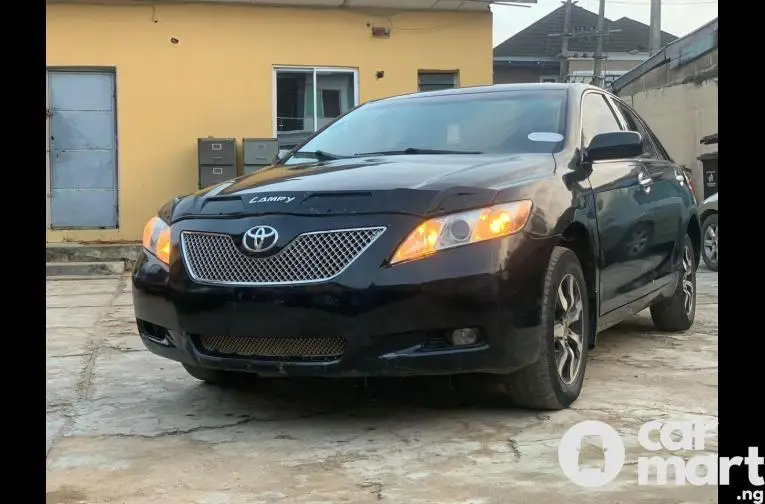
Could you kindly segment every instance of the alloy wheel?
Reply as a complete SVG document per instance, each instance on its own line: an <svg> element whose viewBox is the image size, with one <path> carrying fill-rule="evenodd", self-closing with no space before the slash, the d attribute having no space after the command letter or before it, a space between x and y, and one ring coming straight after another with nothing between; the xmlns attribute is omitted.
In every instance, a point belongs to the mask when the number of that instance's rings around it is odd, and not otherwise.
<svg viewBox="0 0 765 504"><path fill-rule="evenodd" d="M572 384L578 377L582 362L583 348L583 323L584 319L582 294L579 284L573 275L567 274L562 279L557 290L555 316L555 320L553 328L554 344L556 364L559 376L566 385Z"/></svg>
<svg viewBox="0 0 765 504"><path fill-rule="evenodd" d="M694 268L694 261L692 252L690 247L686 246L683 251L682 266L682 285L684 308L686 315L690 316L694 306L695 289L693 280Z"/></svg>
<svg viewBox="0 0 765 504"><path fill-rule="evenodd" d="M704 238L704 249L706 258L713 263L718 263L718 226L715 224L711 224L706 227Z"/></svg>

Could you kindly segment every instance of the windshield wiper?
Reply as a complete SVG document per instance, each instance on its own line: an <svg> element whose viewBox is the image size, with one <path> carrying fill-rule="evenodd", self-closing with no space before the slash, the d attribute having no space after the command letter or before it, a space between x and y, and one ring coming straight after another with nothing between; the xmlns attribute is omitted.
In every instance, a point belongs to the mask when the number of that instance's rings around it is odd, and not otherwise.
<svg viewBox="0 0 765 504"><path fill-rule="evenodd" d="M470 151L448 150L413 148L412 147L402 150L396 150L375 152L359 153L354 155L355 157L377 155L409 155L432 154L483 154L479 151Z"/></svg>
<svg viewBox="0 0 765 504"><path fill-rule="evenodd" d="M319 150L311 152L312 151L298 151L293 154L293 157L298 157L302 156L305 157L312 157L320 161L335 160L347 158L347 156L342 156L334 154Z"/></svg>

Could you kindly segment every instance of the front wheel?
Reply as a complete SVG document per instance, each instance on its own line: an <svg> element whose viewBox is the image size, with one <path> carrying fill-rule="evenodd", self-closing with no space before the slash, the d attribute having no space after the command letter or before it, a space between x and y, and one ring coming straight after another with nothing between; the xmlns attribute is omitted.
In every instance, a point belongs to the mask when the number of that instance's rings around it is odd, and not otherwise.
<svg viewBox="0 0 765 504"><path fill-rule="evenodd" d="M536 362L500 380L507 393L515 404L522 407L545 410L560 410L569 407L579 396L582 388L588 353L588 336L590 332L589 301L583 273L579 260L574 252L564 247L555 247L545 276L541 317L541 353Z"/></svg>
<svg viewBox="0 0 765 504"><path fill-rule="evenodd" d="M660 301L649 308L655 326L661 331L674 332L688 330L692 325L695 317L696 301L696 269L694 249L690 236L686 235L681 256L681 263L680 278L673 296Z"/></svg>
<svg viewBox="0 0 765 504"><path fill-rule="evenodd" d="M709 269L716 272L718 271L718 214L713 214L705 219L702 228L702 258Z"/></svg>

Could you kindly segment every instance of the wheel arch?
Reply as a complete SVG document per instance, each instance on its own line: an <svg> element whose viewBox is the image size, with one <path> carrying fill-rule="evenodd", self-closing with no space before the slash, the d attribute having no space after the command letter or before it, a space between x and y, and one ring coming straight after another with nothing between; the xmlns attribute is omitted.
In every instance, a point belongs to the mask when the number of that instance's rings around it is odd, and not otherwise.
<svg viewBox="0 0 765 504"><path fill-rule="evenodd" d="M586 284L587 295L590 301L590 321L591 333L588 339L589 347L594 349L597 339L597 322L599 309L597 257L595 244L590 231L586 225L579 221L573 221L566 228L560 236L557 245L567 248L573 252L578 258L582 268Z"/></svg>
<svg viewBox="0 0 765 504"><path fill-rule="evenodd" d="M694 250L694 260L697 267L698 267L701 257L701 224L704 220L712 211L708 211L701 215L701 219L696 215L692 215L689 221L686 232L690 236Z"/></svg>
<svg viewBox="0 0 765 504"><path fill-rule="evenodd" d="M702 226L706 219L718 213L719 212L715 209L707 209L699 216L699 220Z"/></svg>

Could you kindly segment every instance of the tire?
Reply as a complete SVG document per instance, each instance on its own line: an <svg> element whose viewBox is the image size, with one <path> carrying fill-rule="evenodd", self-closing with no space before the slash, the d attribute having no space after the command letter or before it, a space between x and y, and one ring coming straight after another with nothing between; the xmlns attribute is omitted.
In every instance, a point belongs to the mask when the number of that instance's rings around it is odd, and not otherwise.
<svg viewBox="0 0 765 504"><path fill-rule="evenodd" d="M208 384L223 387L237 387L245 384L252 380L255 376L247 373L243 373L219 370L183 364L184 368L191 376Z"/></svg>
<svg viewBox="0 0 765 504"><path fill-rule="evenodd" d="M701 255L703 260L709 269L716 272L718 271L718 214L715 213L706 218L703 223L701 232L702 240L702 246Z"/></svg>
<svg viewBox="0 0 765 504"><path fill-rule="evenodd" d="M545 277L541 315L541 350L538 360L532 364L501 379L501 383L512 401L519 407L541 410L559 410L567 408L579 397L582 387L587 360L590 329L590 309L585 280L579 260L574 252L564 247L556 247L553 251ZM574 298L581 302L572 303L579 307L569 312L572 323L566 326L562 321L563 307L558 290L563 288L567 304L571 305L569 286L573 286ZM578 365L570 366L571 360L563 361L563 374L558 369L558 357L564 348L570 349L574 356L578 356ZM579 332L578 345L571 335Z"/></svg>
<svg viewBox="0 0 765 504"><path fill-rule="evenodd" d="M650 311L655 326L661 331L672 332L685 331L691 327L695 318L696 302L696 269L694 249L690 236L686 235L681 256L682 267L678 284L672 297L664 299L651 306Z"/></svg>

